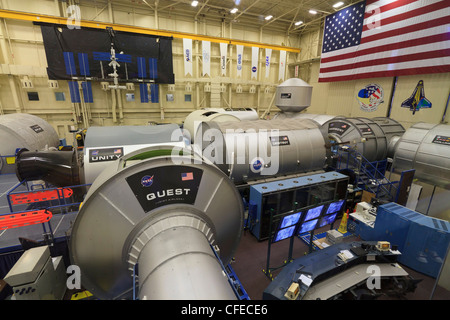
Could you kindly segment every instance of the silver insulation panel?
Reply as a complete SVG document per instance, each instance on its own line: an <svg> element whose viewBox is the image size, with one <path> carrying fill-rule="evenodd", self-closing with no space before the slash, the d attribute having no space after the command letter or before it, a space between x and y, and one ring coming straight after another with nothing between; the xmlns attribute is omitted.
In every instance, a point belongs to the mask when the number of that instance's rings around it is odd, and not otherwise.
<svg viewBox="0 0 450 320"><path fill-rule="evenodd" d="M41 118L30 114L22 113L15 113L17 114L0 115L0 135L1 139L0 148L0 156L14 156L16 149L25 148L31 151L41 151L53 147L59 147L59 138L54 128L47 122ZM14 168L7 169L6 165L2 166L4 158L0 158L0 173L10 173L14 172Z"/></svg>
<svg viewBox="0 0 450 320"><path fill-rule="evenodd" d="M401 172L405 170L415 169L415 177L424 182L441 187L446 189L450 189L450 125L422 123L417 123L409 128L399 140L395 149L395 154L393 166L395 172Z"/></svg>
<svg viewBox="0 0 450 320"><path fill-rule="evenodd" d="M208 122L212 121L221 122L238 122L242 120L258 120L258 116L257 111L251 108L241 109L208 108L204 109L198 110L192 112L186 117L182 127L189 133L192 142L194 139L199 126L201 122Z"/></svg>
<svg viewBox="0 0 450 320"><path fill-rule="evenodd" d="M329 155L329 149L316 121L306 119L288 119L284 120L272 120L242 121L238 123L230 122L219 123L213 122L202 124L197 133L195 146L204 156L215 164L236 183L282 175L301 173L322 170Z"/></svg>

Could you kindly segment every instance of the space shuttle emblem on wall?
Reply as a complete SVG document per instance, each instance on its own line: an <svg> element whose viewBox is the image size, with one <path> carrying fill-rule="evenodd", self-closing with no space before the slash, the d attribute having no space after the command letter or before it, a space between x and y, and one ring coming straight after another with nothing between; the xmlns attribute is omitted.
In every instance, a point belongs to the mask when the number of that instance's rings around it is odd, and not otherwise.
<svg viewBox="0 0 450 320"><path fill-rule="evenodd" d="M414 115L416 111L418 111L423 108L430 108L432 107L432 103L425 97L423 80L420 80L417 85L412 94L409 98L402 102L401 107L408 108L412 111L413 115Z"/></svg>

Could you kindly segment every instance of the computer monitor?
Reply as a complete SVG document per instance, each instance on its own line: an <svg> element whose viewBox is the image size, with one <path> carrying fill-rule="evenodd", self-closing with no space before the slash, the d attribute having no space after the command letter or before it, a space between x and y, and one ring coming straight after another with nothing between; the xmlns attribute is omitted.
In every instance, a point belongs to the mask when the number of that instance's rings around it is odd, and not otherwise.
<svg viewBox="0 0 450 320"><path fill-rule="evenodd" d="M294 225L287 228L282 229L277 232L273 240L273 242L277 242L291 237L293 235L296 228L296 225Z"/></svg>
<svg viewBox="0 0 450 320"><path fill-rule="evenodd" d="M322 210L324 206L325 205L320 205L322 206L315 207L308 210L306 214L305 221L308 221L317 218L321 215Z"/></svg>
<svg viewBox="0 0 450 320"><path fill-rule="evenodd" d="M298 233L299 235L304 233L309 232L315 229L316 226L319 219L314 219L314 220L303 222L303 223L299 229Z"/></svg>
<svg viewBox="0 0 450 320"><path fill-rule="evenodd" d="M333 213L339 212L342 208L345 201L346 200L341 200L334 202L330 203L326 212L326 215Z"/></svg>
<svg viewBox="0 0 450 320"><path fill-rule="evenodd" d="M298 212L296 213L295 213L285 216L281 221L279 228L280 229L286 228L294 225L297 224L301 217L303 212Z"/></svg>
<svg viewBox="0 0 450 320"><path fill-rule="evenodd" d="M331 225L335 220L338 213L337 212L330 215L327 215L322 217L319 223L319 227L322 227L326 225Z"/></svg>

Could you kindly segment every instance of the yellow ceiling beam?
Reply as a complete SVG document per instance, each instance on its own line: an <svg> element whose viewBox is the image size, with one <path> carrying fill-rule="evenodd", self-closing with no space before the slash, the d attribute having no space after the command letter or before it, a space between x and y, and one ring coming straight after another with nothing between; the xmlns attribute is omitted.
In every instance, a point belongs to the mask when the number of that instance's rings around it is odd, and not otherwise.
<svg viewBox="0 0 450 320"><path fill-rule="evenodd" d="M147 28L126 25L101 22L84 20L80 20L80 26L85 28L106 29L106 27L111 27L116 31L135 33L156 36L160 36L178 38L188 38L201 41L209 41L217 43L226 43L236 45L252 46L262 48L267 48L277 50L283 50L289 52L298 53L300 52L300 48L282 46L249 41L239 40L217 37L180 32ZM45 23L61 25L67 25L67 19L61 17L38 14L17 11L7 10L0 10L0 18Z"/></svg>

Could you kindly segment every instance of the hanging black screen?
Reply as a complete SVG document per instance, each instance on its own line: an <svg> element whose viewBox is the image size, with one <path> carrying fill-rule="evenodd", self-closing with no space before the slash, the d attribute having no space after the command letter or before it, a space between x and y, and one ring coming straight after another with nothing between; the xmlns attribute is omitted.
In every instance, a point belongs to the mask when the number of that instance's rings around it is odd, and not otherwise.
<svg viewBox="0 0 450 320"><path fill-rule="evenodd" d="M111 48L113 44L120 67L116 68L119 76L119 82L151 82L163 84L174 84L172 53L172 38L121 32L106 30L85 28L77 29L69 29L63 26L40 24L48 66L48 77L52 80L71 80L88 78L92 80L109 81L113 79L109 74L113 73L113 68L109 64L111 60Z"/></svg>

